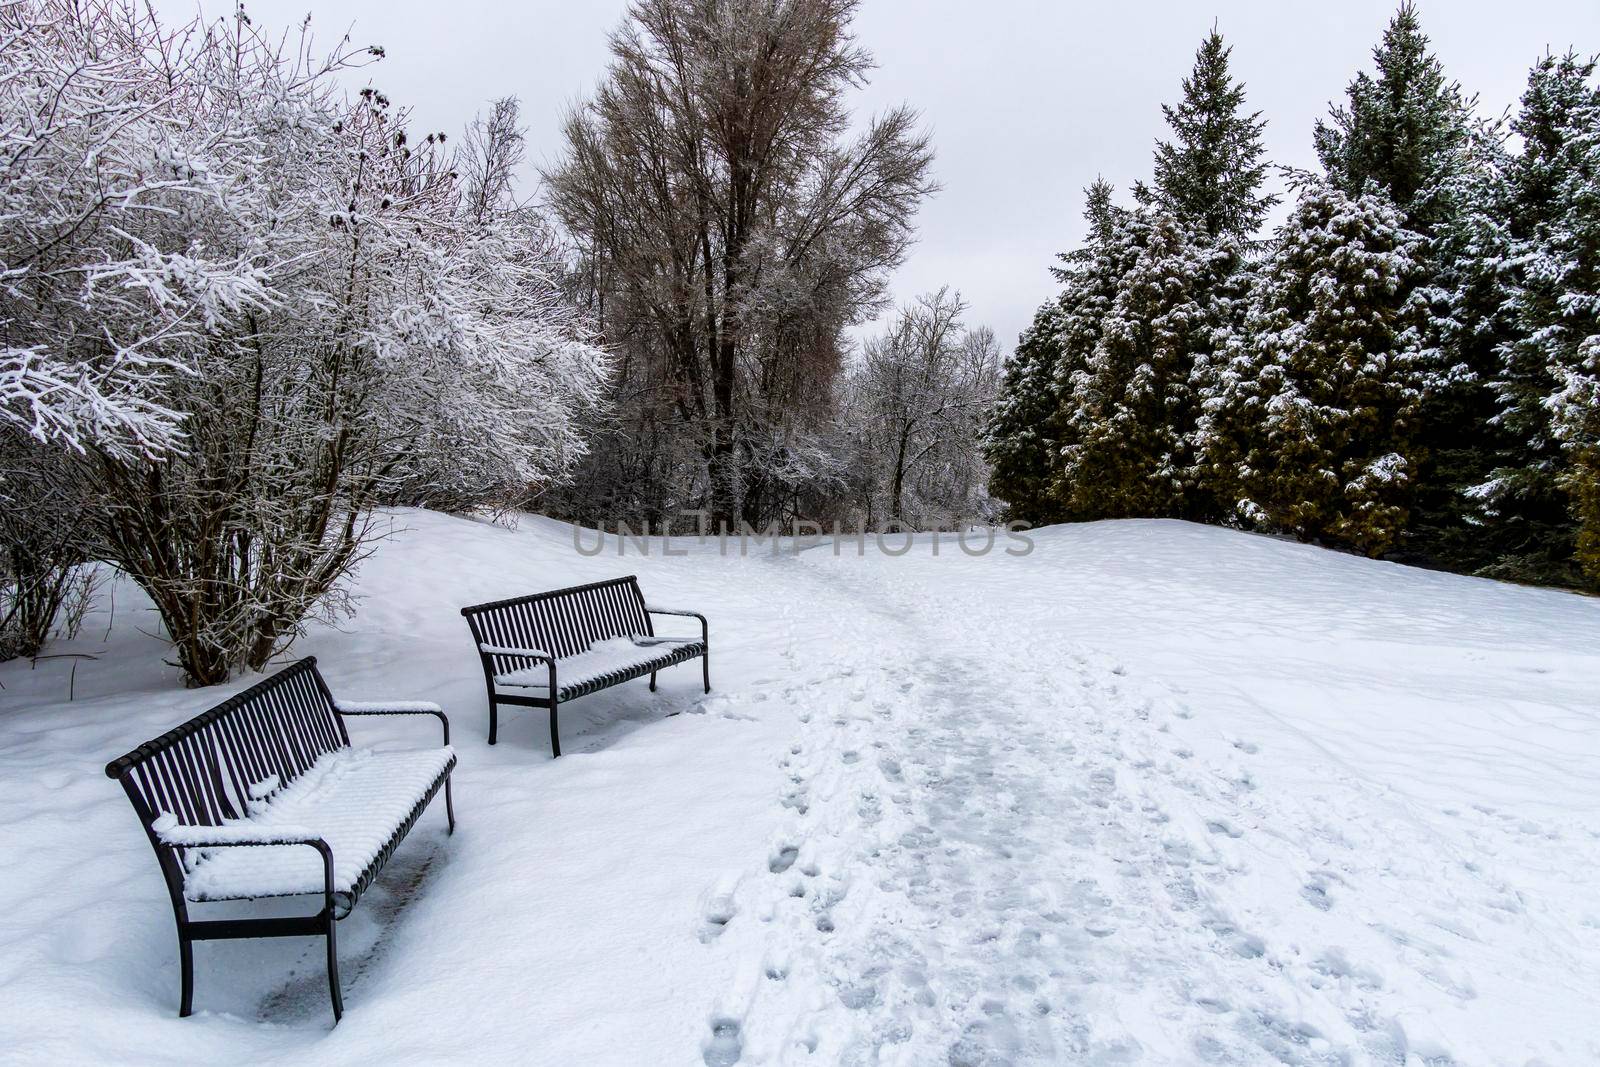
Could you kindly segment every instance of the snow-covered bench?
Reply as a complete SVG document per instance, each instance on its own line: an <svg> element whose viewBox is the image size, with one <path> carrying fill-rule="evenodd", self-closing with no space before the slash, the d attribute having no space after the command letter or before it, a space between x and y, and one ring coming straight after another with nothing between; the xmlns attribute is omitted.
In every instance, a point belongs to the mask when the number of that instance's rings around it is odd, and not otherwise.
<svg viewBox="0 0 1600 1067"><path fill-rule="evenodd" d="M439 706L424 702L351 703L335 701L315 665L309 656L106 765L106 775L120 781L146 830L165 877L177 921L182 987L180 1017L193 1010L193 941L284 936L325 936L329 983L335 1021L343 1014L335 935L335 921L345 918L443 785L449 830L455 829L449 776L457 761L449 743L449 723ZM443 725L443 747L383 752L352 748L344 719L372 715L429 715ZM263 918L191 919L191 903L302 894L322 896L322 909L314 915Z"/></svg>
<svg viewBox="0 0 1600 1067"><path fill-rule="evenodd" d="M707 621L697 612L647 606L635 575L462 608L478 648L488 690L489 714L488 744L496 744L499 705L548 708L553 757L560 756L557 710L560 703L648 674L652 692L656 687L656 673L667 667L701 657L705 692L710 692ZM700 638L656 636L651 615L678 615L700 620Z"/></svg>

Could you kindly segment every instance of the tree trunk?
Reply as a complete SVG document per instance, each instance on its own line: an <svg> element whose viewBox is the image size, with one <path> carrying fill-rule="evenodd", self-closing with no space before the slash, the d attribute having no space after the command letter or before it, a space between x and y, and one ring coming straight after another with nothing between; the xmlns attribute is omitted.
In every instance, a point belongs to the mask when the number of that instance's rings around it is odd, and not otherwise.
<svg viewBox="0 0 1600 1067"><path fill-rule="evenodd" d="M901 514L906 458L909 440L909 428L905 428L899 436L892 483L889 520L898 529L902 524Z"/></svg>

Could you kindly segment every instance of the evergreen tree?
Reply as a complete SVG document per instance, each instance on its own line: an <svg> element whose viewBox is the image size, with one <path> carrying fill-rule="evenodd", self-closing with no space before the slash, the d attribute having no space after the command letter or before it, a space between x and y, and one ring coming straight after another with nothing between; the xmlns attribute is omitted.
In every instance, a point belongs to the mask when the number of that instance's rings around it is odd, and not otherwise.
<svg viewBox="0 0 1600 1067"><path fill-rule="evenodd" d="M1163 113L1173 132L1173 141L1158 141L1155 152L1153 202L1160 211L1171 214L1212 239L1227 234L1248 238L1258 230L1278 198L1261 192L1267 167L1261 136L1266 124L1258 112L1244 113L1245 87L1232 79L1229 68L1231 49L1214 28L1199 47L1192 73L1182 81L1182 98L1177 105L1163 105Z"/></svg>
<svg viewBox="0 0 1600 1067"><path fill-rule="evenodd" d="M1347 105L1331 109L1329 122L1316 123L1314 145L1330 183L1352 198L1364 195L1370 182L1400 208L1405 226L1428 236L1448 204L1440 201L1443 183L1462 166L1470 140L1472 101L1463 98L1459 85L1447 78L1439 61L1431 52L1413 2L1405 0L1393 17L1373 53L1377 76L1361 71L1347 88Z"/></svg>
<svg viewBox="0 0 1600 1067"><path fill-rule="evenodd" d="M1061 350L1058 333L1061 316L1061 298L1056 298L1039 307L1031 324L1021 333L1015 350L1006 366L997 401L985 428L984 453L990 466L989 495L1007 503L1007 517L1036 525L1053 521L1049 490L1059 463L1059 449L1053 429L1061 408L1057 381Z"/></svg>
<svg viewBox="0 0 1600 1067"><path fill-rule="evenodd" d="M1245 91L1229 74L1230 49L1215 29L1201 43L1177 104L1162 108L1173 138L1156 144L1152 186L1136 185L1137 211L1114 216L1092 284L1104 287L1091 328L1083 330L1082 359L1063 392L1063 464L1056 491L1066 515L1082 518L1152 515L1210 519L1220 514L1194 463L1196 419L1217 344L1241 324L1248 244L1277 198L1262 192L1265 170L1261 115L1244 111Z"/></svg>
<svg viewBox="0 0 1600 1067"><path fill-rule="evenodd" d="M1402 223L1428 241L1414 252L1419 264L1411 315L1420 325L1420 394L1413 438L1412 500L1407 530L1395 546L1399 555L1470 571L1488 563L1491 543L1474 524L1480 510L1468 494L1486 479L1501 443L1492 419L1497 407L1489 383L1497 374L1496 348L1506 338L1498 269L1501 245L1497 166L1503 158L1501 130L1473 119L1474 100L1465 97L1430 49L1414 5L1407 0L1396 12L1374 52L1375 74L1361 73L1348 85L1347 102L1316 128L1315 143L1329 182L1353 198L1375 188L1400 208Z"/></svg>
<svg viewBox="0 0 1600 1067"><path fill-rule="evenodd" d="M1063 465L1056 489L1066 515L1085 518L1146 516L1207 517L1197 490L1190 437L1199 408L1191 380L1195 353L1210 348L1215 325L1210 296L1217 286L1220 256L1176 218L1140 209L1125 216L1107 244L1101 278L1115 278L1115 296L1100 322L1098 340L1067 384Z"/></svg>
<svg viewBox="0 0 1600 1067"><path fill-rule="evenodd" d="M1213 482L1236 490L1240 518L1252 524L1377 555L1391 547L1404 525L1416 465L1409 439L1418 399L1419 349L1415 328L1405 320L1421 237L1404 229L1398 209L1374 192L1354 199L1328 184L1312 183L1303 188L1294 212L1279 232L1273 253L1261 267L1244 335L1234 339L1201 420L1198 439Z"/></svg>
<svg viewBox="0 0 1600 1067"><path fill-rule="evenodd" d="M1440 209L1431 237L1418 252L1423 279L1411 296L1423 346L1424 374L1415 441L1418 466L1410 522L1395 554L1469 573L1489 566L1498 550L1493 533L1482 525L1482 507L1474 494L1488 477L1505 445L1503 428L1495 422L1498 406L1492 384L1499 374L1499 350L1512 333L1505 307L1504 264L1508 251L1504 175L1506 155L1498 128L1487 125L1474 132L1470 164L1441 181L1432 200Z"/></svg>
<svg viewBox="0 0 1600 1067"><path fill-rule="evenodd" d="M1585 116L1595 115L1600 93L1593 84L1595 63L1570 54L1544 57L1532 70L1512 128L1522 141L1522 152L1507 162L1498 217L1503 220L1499 253L1494 259L1506 335L1496 349L1500 367L1492 382L1497 408L1494 421L1503 433L1496 469L1474 492L1494 554L1483 572L1518 579L1571 584L1580 580L1573 563L1577 530L1567 490L1572 473L1570 458L1552 422L1549 399L1558 392L1559 369L1575 365L1561 305L1575 277L1558 247L1574 235L1573 219L1584 184Z"/></svg>
<svg viewBox="0 0 1600 1067"><path fill-rule="evenodd" d="M1555 182L1549 221L1536 228L1524 260L1525 282L1513 300L1524 341L1513 352L1513 362L1529 363L1541 356L1556 386L1545 401L1554 434L1570 465L1559 477L1570 497L1576 522L1576 562L1588 584L1600 584L1600 102L1592 92L1572 109L1570 120L1562 125L1568 155Z"/></svg>
<svg viewBox="0 0 1600 1067"><path fill-rule="evenodd" d="M1084 245L1060 256L1061 264L1051 269L1062 289L1058 295L1039 309L1030 327L1023 333L1002 382L999 397L987 428L985 451L991 466L990 494L1007 502L1009 516L1036 524L1062 519L1061 505L1051 488L1059 476L1066 424L1064 402L1073 375L1083 367L1100 334L1101 324L1114 298L1121 268L1110 254L1125 212L1113 205L1111 185L1100 178L1085 190L1087 235Z"/></svg>

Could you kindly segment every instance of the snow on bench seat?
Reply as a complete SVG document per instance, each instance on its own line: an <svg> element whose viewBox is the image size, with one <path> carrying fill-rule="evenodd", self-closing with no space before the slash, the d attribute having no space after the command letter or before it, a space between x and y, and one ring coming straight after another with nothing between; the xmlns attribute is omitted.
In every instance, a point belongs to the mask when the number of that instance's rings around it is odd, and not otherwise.
<svg viewBox="0 0 1600 1067"><path fill-rule="evenodd" d="M637 636L612 638L596 642L587 651L558 660L558 686L561 691L578 690L611 675L641 669L657 664L665 666L678 661L685 650L698 651L702 643L699 639ZM502 686L543 691L548 690L549 672L545 663L538 664L494 676L495 683ZM515 654L515 650L486 647L483 651Z"/></svg>
<svg viewBox="0 0 1600 1067"><path fill-rule="evenodd" d="M217 900L324 892L324 870L320 854L312 847L285 844L207 849L203 846L240 840L321 838L332 848L335 893L348 893L455 759L452 747L420 750L391 752L346 748L324 753L308 770L284 788L255 804L250 817L213 826L183 826L168 814L151 825L165 843L195 847L188 857L184 896L193 901Z"/></svg>

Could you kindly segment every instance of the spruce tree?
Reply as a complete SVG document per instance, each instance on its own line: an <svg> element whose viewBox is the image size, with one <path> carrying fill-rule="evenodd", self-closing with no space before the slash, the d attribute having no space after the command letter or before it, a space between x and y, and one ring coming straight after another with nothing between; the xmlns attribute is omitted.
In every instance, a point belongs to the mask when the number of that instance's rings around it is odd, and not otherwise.
<svg viewBox="0 0 1600 1067"><path fill-rule="evenodd" d="M1325 183L1305 185L1294 211L1279 232L1273 253L1261 266L1244 336L1231 345L1218 394L1210 400L1200 426L1201 457L1217 484L1235 488L1241 521L1378 556L1392 546L1405 525L1416 464L1409 439L1419 396L1419 346L1415 326L1407 321L1408 293L1414 284L1421 237L1404 229L1399 211L1375 191L1355 199Z"/></svg>
<svg viewBox="0 0 1600 1067"><path fill-rule="evenodd" d="M1008 366L986 431L985 454L991 466L990 493L1008 504L1008 516L1038 525L1064 517L1053 487L1059 476L1066 430L1064 399L1074 374L1085 365L1115 293L1119 269L1109 254L1125 213L1114 205L1112 185L1099 178L1085 190L1087 233L1083 246L1060 255L1060 265L1051 269L1062 290L1036 312L1034 320L1021 336Z"/></svg>
<svg viewBox="0 0 1600 1067"><path fill-rule="evenodd" d="M1361 196L1371 184L1383 192L1400 210L1406 227L1429 236L1447 204L1439 202L1442 183L1462 166L1470 138L1472 101L1464 98L1458 84L1448 79L1439 60L1431 51L1413 2L1404 0L1373 51L1376 75L1360 72L1347 88L1347 104L1331 109L1329 122L1317 122L1313 142L1329 182L1352 198Z"/></svg>
<svg viewBox="0 0 1600 1067"><path fill-rule="evenodd" d="M1211 239L1227 234L1247 238L1255 234L1278 198L1261 192L1267 167L1261 136L1266 124L1258 112L1244 112L1245 86L1233 80L1229 68L1231 49L1214 27L1197 50L1194 68L1182 83L1182 98L1177 105L1163 105L1163 113L1173 132L1173 140L1156 143L1153 189L1149 195L1158 209L1186 223Z"/></svg>
<svg viewBox="0 0 1600 1067"><path fill-rule="evenodd" d="M1039 307L1030 325L1021 333L1015 350L1007 364L998 395L985 430L984 453L990 466L989 495L1006 503L1008 518L1037 525L1053 521L1050 487L1060 462L1055 426L1061 407L1057 385L1061 348L1058 336L1061 314L1059 297Z"/></svg>
<svg viewBox="0 0 1600 1067"><path fill-rule="evenodd" d="M1555 182L1548 221L1536 228L1523 263L1525 281L1513 301L1523 339L1511 356L1525 365L1540 357L1554 380L1554 389L1544 402L1551 415L1551 427L1569 465L1558 478L1569 495L1576 524L1575 560L1587 584L1600 585L1600 102L1592 93L1575 106L1561 133L1568 153Z"/></svg>
<svg viewBox="0 0 1600 1067"><path fill-rule="evenodd" d="M1199 408L1191 380L1195 353L1211 346L1214 324L1209 298L1217 283L1218 256L1177 218L1140 209L1123 218L1107 247L1105 277L1116 277L1115 295L1099 326L1099 338L1067 385L1063 463L1057 489L1065 514L1083 519L1143 516L1207 517L1196 488L1190 437Z"/></svg>
<svg viewBox="0 0 1600 1067"><path fill-rule="evenodd" d="M1509 251L1504 174L1506 155L1498 129L1487 126L1474 133L1471 163L1445 179L1435 188L1434 203L1441 207L1431 236L1419 252L1423 280L1411 295L1424 349L1416 450L1419 466L1409 526L1394 555L1462 571L1477 571L1491 565L1499 549L1492 531L1482 526L1482 506L1474 495L1488 477L1505 445L1505 428L1496 422L1497 404L1492 383L1499 375L1499 350L1512 333L1505 309L1505 257Z"/></svg>
<svg viewBox="0 0 1600 1067"><path fill-rule="evenodd" d="M1315 128L1315 145L1330 183L1351 197L1376 189L1400 208L1402 224L1428 241L1414 252L1420 268L1410 297L1420 329L1422 375L1413 446L1413 493L1407 529L1396 545L1397 555L1469 571L1487 563L1492 544L1474 524L1478 509L1469 494L1487 478L1500 444L1490 383L1497 371L1496 349L1506 336L1497 293L1498 220L1497 165L1503 157L1499 128L1473 119L1474 104L1447 75L1431 50L1414 5L1407 0L1396 12L1374 52L1375 73L1360 72L1347 88L1347 101Z"/></svg>
<svg viewBox="0 0 1600 1067"><path fill-rule="evenodd" d="M1202 42L1177 104L1162 108L1173 135L1155 145L1153 185L1135 185L1136 210L1118 215L1093 279L1099 284L1115 283L1098 305L1082 365L1063 391L1063 465L1056 490L1065 514L1080 518L1167 516L1207 520L1220 513L1195 466L1195 426L1215 349L1241 323L1250 241L1277 199L1261 190L1266 170L1260 114L1245 111L1245 92L1229 73L1230 49L1214 28Z"/></svg>
<svg viewBox="0 0 1600 1067"><path fill-rule="evenodd" d="M1522 151L1506 163L1499 217L1503 220L1502 248L1494 259L1507 335L1496 349L1500 367L1492 382L1497 408L1494 419L1502 434L1496 469L1473 493L1495 555L1483 573L1525 580L1574 584L1582 581L1574 562L1577 528L1568 491L1574 473L1571 458L1556 430L1548 401L1561 389L1557 376L1576 361L1562 305L1575 278L1560 248L1582 227L1572 219L1584 186L1586 117L1596 113L1600 92L1593 83L1595 63L1570 54L1544 57L1531 71L1512 130L1521 138Z"/></svg>

